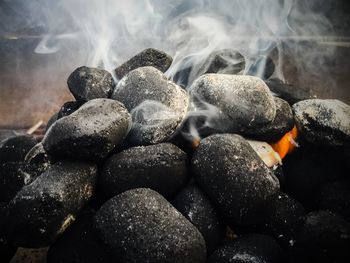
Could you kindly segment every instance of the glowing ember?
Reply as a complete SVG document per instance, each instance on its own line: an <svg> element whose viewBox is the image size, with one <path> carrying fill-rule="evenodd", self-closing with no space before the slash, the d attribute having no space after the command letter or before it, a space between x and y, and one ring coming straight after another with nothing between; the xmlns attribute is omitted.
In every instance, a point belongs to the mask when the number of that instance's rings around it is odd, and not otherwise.
<svg viewBox="0 0 350 263"><path fill-rule="evenodd" d="M298 145L296 141L295 141L297 137L298 133L297 129L294 125L294 128L283 136L279 141L273 144L271 144L272 148L278 153L282 160L288 153L291 153Z"/></svg>

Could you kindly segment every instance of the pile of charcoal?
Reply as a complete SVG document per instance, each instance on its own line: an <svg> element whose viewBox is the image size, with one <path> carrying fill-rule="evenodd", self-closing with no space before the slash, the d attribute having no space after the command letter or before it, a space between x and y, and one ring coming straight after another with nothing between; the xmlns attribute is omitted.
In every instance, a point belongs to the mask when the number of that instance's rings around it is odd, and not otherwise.
<svg viewBox="0 0 350 263"><path fill-rule="evenodd" d="M191 67L186 60L171 80L164 74L172 63L172 58L163 52L153 49L146 49L117 68L114 73L119 81L115 82L111 74L103 69L79 67L68 78L68 87L77 101L66 102L50 120L44 137L40 142L28 135L8 137L0 143L0 262L41 262L58 263L159 262L184 263L265 262L350 262L350 106L338 100L315 99L276 79L267 79L271 74L271 66L266 66L265 79L242 74L245 67L244 56L232 50L214 51L199 67Z"/></svg>

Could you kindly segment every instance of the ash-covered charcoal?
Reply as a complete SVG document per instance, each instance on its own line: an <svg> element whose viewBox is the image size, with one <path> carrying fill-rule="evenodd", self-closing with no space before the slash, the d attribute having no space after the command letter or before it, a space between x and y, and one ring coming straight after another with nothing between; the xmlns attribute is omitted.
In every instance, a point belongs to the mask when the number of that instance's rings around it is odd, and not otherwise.
<svg viewBox="0 0 350 263"><path fill-rule="evenodd" d="M56 122L58 118L58 113L59 112L55 113L51 116L46 125L45 133L47 132L54 122Z"/></svg>
<svg viewBox="0 0 350 263"><path fill-rule="evenodd" d="M309 262L327 263L331 262L344 263L350 262L350 223L345 220L341 217L328 211L315 211L308 214L297 239L293 253L294 262L310 263Z"/></svg>
<svg viewBox="0 0 350 263"><path fill-rule="evenodd" d="M31 148L35 146L37 142L33 136L29 135L19 135L21 136L16 136L8 138L0 142L0 165L7 162L24 161L25 156Z"/></svg>
<svg viewBox="0 0 350 263"><path fill-rule="evenodd" d="M271 202L280 188L278 180L269 169L245 139L239 135L225 134L221 135L213 135L203 139L194 154L192 162L193 169L196 181L217 207L225 218L228 224L233 225L237 224L244 225L254 224L262 220L266 212L266 208L270 206Z"/></svg>
<svg viewBox="0 0 350 263"><path fill-rule="evenodd" d="M171 137L175 131L185 118L189 104L189 97L186 91L167 79L163 73L155 68L151 67L141 67L130 72L119 82L111 98L121 101L130 112L132 116L133 125L128 137L128 141L133 145L141 145L154 144L165 141Z"/></svg>
<svg viewBox="0 0 350 263"><path fill-rule="evenodd" d="M293 109L295 117L295 121L298 129L304 138L311 143L327 146L342 146L346 141L350 140L350 106L338 100L331 100L312 99L301 101L293 105Z"/></svg>
<svg viewBox="0 0 350 263"><path fill-rule="evenodd" d="M81 101L83 102L99 98L109 98L111 95L115 86L115 84L112 75L108 71L101 69L82 66L73 71L69 77L67 81L68 87L71 92L77 101Z"/></svg>
<svg viewBox="0 0 350 263"><path fill-rule="evenodd" d="M35 248L48 246L68 227L90 198L93 192L96 178L97 170L96 166L90 164L75 162L58 162L50 167L48 171L39 176L30 184L22 188L12 200L9 204L9 213L7 222L7 237L12 244L23 247Z"/></svg>
<svg viewBox="0 0 350 263"><path fill-rule="evenodd" d="M234 132L243 131L247 129L259 129L263 125L271 123L274 119L276 114L276 107L274 99L266 84L260 79L256 77L250 76L215 74L206 74L196 80L192 85L190 89L190 93L194 101L201 107L202 103L217 107L216 118L219 120L223 120L220 126L226 126L221 132Z"/></svg>
<svg viewBox="0 0 350 263"><path fill-rule="evenodd" d="M0 165L0 202L9 202L17 193L22 187L32 182L39 174L39 172L36 166L23 162L10 162Z"/></svg>
<svg viewBox="0 0 350 263"><path fill-rule="evenodd" d="M229 262L236 263L276 263L285 262L283 252L281 248L274 239L268 236L259 234L249 234L238 238L219 247L208 259L207 263L225 263Z"/></svg>
<svg viewBox="0 0 350 263"><path fill-rule="evenodd" d="M201 233L205 239L208 255L216 248L219 243L224 237L226 228L224 224L215 210L213 206L205 195L192 180L187 186L178 193L172 201L172 203L176 209L182 213Z"/></svg>
<svg viewBox="0 0 350 263"><path fill-rule="evenodd" d="M274 99L276 107L276 114L274 119L270 124L261 125L261 127L253 129L248 129L244 131L244 134L259 140L271 142L274 142L280 139L284 135L291 130L294 126L294 118L293 113L291 108L287 102L279 98L275 97Z"/></svg>
<svg viewBox="0 0 350 263"><path fill-rule="evenodd" d="M100 173L98 178L100 187L102 192L109 197L112 197L127 190L135 188L151 188L166 197L171 197L178 191L185 186L188 179L188 158L186 153L173 144L167 143L162 143L154 145L135 147L130 148L112 156L107 160Z"/></svg>
<svg viewBox="0 0 350 263"><path fill-rule="evenodd" d="M95 214L94 210L88 208L88 209L82 212L77 219L50 247L47 257L47 263L63 263L67 262L72 263L109 263L116 262L107 251L106 247L98 237L93 226L93 217Z"/></svg>
<svg viewBox="0 0 350 263"><path fill-rule="evenodd" d="M269 79L273 74L275 70L275 65L273 61L270 57L266 56L259 56L253 63L249 68L247 72L247 75L259 76L260 77L263 79Z"/></svg>
<svg viewBox="0 0 350 263"><path fill-rule="evenodd" d="M131 71L138 68L148 66L154 67L164 73L170 66L172 62L172 57L164 52L152 48L148 48L139 53L130 59L120 66L115 69L116 76L120 80Z"/></svg>
<svg viewBox="0 0 350 263"><path fill-rule="evenodd" d="M272 78L270 79L265 81L270 90L278 96L286 101L291 105L298 102L303 100L310 99L311 95L309 91L307 91L301 87L296 87L290 84L285 83L281 80L276 78Z"/></svg>
<svg viewBox="0 0 350 263"><path fill-rule="evenodd" d="M40 171L44 172L53 162L51 155L50 157L49 155L44 148L41 142L37 144L29 151L25 157L25 162L36 166Z"/></svg>
<svg viewBox="0 0 350 263"><path fill-rule="evenodd" d="M59 119L63 117L67 116L71 114L81 107L83 104L83 102L81 101L69 101L65 103L64 103L60 110L59 111L57 117L57 119Z"/></svg>
<svg viewBox="0 0 350 263"><path fill-rule="evenodd" d="M44 148L50 155L62 157L69 157L75 159L86 159L96 161L96 159L103 159L118 145L124 140L131 126L131 117L123 104L117 101L108 99L95 99L87 102L76 111L70 115L57 120L48 131L42 141Z"/></svg>
<svg viewBox="0 0 350 263"><path fill-rule="evenodd" d="M205 242L200 232L165 199L159 194L153 190L142 188L130 190L118 195L106 202L96 214L95 219L95 223L100 237L111 250L116 258L122 263L144 262L185 263L204 263L206 260L206 253Z"/></svg>

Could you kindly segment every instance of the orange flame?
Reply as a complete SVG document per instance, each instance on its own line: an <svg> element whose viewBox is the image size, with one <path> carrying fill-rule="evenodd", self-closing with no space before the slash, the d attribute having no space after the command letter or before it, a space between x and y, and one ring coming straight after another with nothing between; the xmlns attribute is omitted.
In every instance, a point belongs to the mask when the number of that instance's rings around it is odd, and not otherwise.
<svg viewBox="0 0 350 263"><path fill-rule="evenodd" d="M298 143L297 145L296 139L298 135L298 131L295 125L292 130L288 132L277 142L273 144L271 144L272 148L280 155L281 159L282 159L288 154L294 151L295 148L298 147Z"/></svg>

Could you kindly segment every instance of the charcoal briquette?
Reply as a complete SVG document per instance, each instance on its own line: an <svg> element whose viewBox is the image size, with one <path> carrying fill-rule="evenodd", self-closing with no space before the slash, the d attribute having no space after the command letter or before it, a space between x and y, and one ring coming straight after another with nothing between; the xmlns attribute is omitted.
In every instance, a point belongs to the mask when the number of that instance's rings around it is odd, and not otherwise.
<svg viewBox="0 0 350 263"><path fill-rule="evenodd" d="M79 109L83 102L79 101L67 101L69 102L65 102L60 109L57 116L57 119L59 119L63 117L67 116L74 112L78 109Z"/></svg>
<svg viewBox="0 0 350 263"><path fill-rule="evenodd" d="M258 56L260 57L256 58L252 65L249 68L247 72L247 75L259 76L260 77L263 79L269 79L273 74L275 70L275 65L273 60L268 56Z"/></svg>
<svg viewBox="0 0 350 263"><path fill-rule="evenodd" d="M29 135L21 135L17 136L14 136L6 139L0 142L0 164L6 163L7 162L24 161L25 156L32 147L37 144L37 142L33 136Z"/></svg>
<svg viewBox="0 0 350 263"><path fill-rule="evenodd" d="M26 154L25 158L25 162L36 166L40 171L44 172L54 161L52 157L47 153L43 146L41 142L37 144Z"/></svg>
<svg viewBox="0 0 350 263"><path fill-rule="evenodd" d="M58 116L58 112L57 112L53 114L48 121L46 125L45 134L56 120L57 122Z"/></svg>

